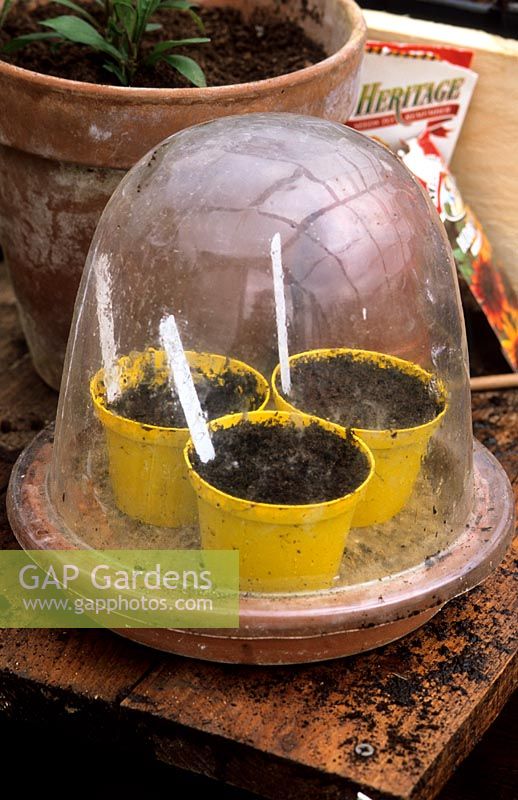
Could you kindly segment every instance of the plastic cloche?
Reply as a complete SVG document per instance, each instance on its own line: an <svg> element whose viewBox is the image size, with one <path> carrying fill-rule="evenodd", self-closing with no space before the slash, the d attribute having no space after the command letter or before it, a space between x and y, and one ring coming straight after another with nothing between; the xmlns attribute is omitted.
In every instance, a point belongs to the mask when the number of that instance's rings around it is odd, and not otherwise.
<svg viewBox="0 0 518 800"><path fill-rule="evenodd" d="M310 609L346 607L354 593L356 627L362 616L362 596L370 609L381 593L375 582L399 580L399 590L423 572L438 553L455 553L467 529L473 530L475 488L466 343L454 265L443 227L423 190L398 158L381 145L342 125L292 114L254 114L221 119L176 133L147 155L124 177L104 211L92 243L78 297L66 361L47 487L54 523L74 545L101 548L214 548L239 550L243 599L259 596L246 628L269 628L261 597L266 594L276 620L292 601ZM171 347L181 341L217 457L204 462L191 444L176 372L173 380ZM425 602L400 602L400 616L424 613L454 593L450 574L447 597L427 591ZM304 633L327 625L306 614Z"/></svg>

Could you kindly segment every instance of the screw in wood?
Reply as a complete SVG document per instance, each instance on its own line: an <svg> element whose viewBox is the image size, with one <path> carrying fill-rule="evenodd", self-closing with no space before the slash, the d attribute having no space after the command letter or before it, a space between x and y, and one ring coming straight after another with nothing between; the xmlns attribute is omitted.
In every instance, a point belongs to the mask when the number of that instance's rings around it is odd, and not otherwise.
<svg viewBox="0 0 518 800"><path fill-rule="evenodd" d="M375 754L375 748L370 744L366 742L359 742L355 747L355 753L361 757L368 758Z"/></svg>

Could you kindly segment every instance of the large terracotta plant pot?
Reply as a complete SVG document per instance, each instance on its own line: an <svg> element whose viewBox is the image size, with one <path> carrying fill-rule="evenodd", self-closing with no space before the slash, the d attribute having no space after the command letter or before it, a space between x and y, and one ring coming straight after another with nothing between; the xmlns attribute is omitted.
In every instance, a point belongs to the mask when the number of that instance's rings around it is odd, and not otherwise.
<svg viewBox="0 0 518 800"><path fill-rule="evenodd" d="M75 296L90 241L101 212L124 172L152 147L171 134L186 127L221 116L271 110L299 112L341 121L347 118L354 102L366 28L360 10L352 0L310 0L309 4L318 14L309 13L306 0L290 0L281 6L286 15L297 18L306 31L332 55L317 64L290 74L258 82L203 89L132 89L75 82L28 71L0 61L0 240L4 249L18 301L22 323L37 371L51 385L58 388ZM231 0L224 5L241 8L245 13L274 0ZM222 5L222 0L209 0L205 5Z"/></svg>

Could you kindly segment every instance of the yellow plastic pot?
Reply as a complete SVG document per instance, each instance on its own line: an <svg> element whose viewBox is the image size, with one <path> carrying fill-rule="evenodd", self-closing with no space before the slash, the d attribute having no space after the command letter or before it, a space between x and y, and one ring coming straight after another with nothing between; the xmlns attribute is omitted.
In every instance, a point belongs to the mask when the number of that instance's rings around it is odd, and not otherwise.
<svg viewBox="0 0 518 800"><path fill-rule="evenodd" d="M430 437L442 422L447 408L445 387L435 376L413 363L388 355L370 351L336 348L309 351L291 356L289 360L292 365L299 360L328 359L349 353L357 360L370 361L381 367L394 367L428 384L433 380L437 382L437 389L443 408L434 419L420 426L400 429L376 430L353 428L354 433L366 443L372 452L375 462L375 474L362 501L358 505L352 523L352 527L364 527L382 523L390 519L402 510L410 498ZM273 395L275 404L278 409L304 412L304 409L297 409L281 395L278 386L281 368L277 365L272 376Z"/></svg>
<svg viewBox="0 0 518 800"><path fill-rule="evenodd" d="M196 499L189 482L183 451L189 436L188 428L170 428L144 424L117 415L106 407L106 393L102 369L91 379L90 390L95 412L105 428L107 441L110 479L116 505L122 511L132 517L152 525L174 527L192 525L196 519ZM164 352L150 348L145 351L122 357L118 362L120 385L124 388L136 387L151 370L157 385L167 382L169 373ZM247 364L221 355L186 352L190 366L201 369L206 375L218 375L229 368L238 373L252 373L257 384L256 408L263 408L269 400L269 384L263 376Z"/></svg>
<svg viewBox="0 0 518 800"><path fill-rule="evenodd" d="M365 493L373 474L374 464L372 455L364 443L354 436L356 445L365 455L369 463L369 475L354 492L332 501L305 505L277 505L250 501L226 494L205 481L193 468L190 458L192 443L188 443L184 451L190 479L197 496L202 547L207 549L238 550L240 554L240 584L242 591L276 592L283 591L296 592L329 588L338 573L355 508ZM347 434L343 428L332 423L306 415L274 411L257 411L246 415L246 420L258 424L272 420L281 427L290 424L307 427L313 421L344 439ZM236 426L245 418L241 413L223 417L210 423L211 430Z"/></svg>

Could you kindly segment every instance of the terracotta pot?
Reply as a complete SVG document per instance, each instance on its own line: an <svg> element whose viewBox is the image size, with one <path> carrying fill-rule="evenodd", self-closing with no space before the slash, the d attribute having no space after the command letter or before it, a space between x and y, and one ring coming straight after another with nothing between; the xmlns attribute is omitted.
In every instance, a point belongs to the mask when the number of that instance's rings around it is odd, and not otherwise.
<svg viewBox="0 0 518 800"><path fill-rule="evenodd" d="M161 140L183 128L221 116L271 110L299 112L341 121L347 118L354 102L366 31L361 12L352 0L312 0L311 4L320 14L322 22L317 25L303 0L290 0L281 8L290 18L297 17L309 35L322 43L331 56L316 65L280 77L251 83L203 89L135 89L82 83L43 75L0 62L0 240L4 249L18 301L22 323L36 369L47 383L58 388L75 296L90 241L101 212L124 172ZM273 0L232 0L224 4L250 12L255 6L272 4ZM208 0L205 5L222 5L221 0Z"/></svg>

